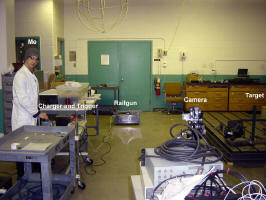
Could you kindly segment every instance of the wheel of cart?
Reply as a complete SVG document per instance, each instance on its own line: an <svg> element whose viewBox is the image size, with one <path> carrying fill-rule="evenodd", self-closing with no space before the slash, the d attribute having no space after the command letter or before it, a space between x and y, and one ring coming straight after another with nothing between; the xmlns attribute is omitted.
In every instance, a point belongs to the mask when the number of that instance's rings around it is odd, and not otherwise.
<svg viewBox="0 0 266 200"><path fill-rule="evenodd" d="M86 184L83 182L79 180L78 181L78 187L83 190L84 189L86 188Z"/></svg>

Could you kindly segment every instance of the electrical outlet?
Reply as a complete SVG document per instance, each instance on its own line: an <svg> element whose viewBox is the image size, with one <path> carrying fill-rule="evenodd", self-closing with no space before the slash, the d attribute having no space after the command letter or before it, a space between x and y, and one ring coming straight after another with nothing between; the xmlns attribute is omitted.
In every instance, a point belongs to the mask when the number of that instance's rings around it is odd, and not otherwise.
<svg viewBox="0 0 266 200"><path fill-rule="evenodd" d="M158 58L162 58L163 54L163 50L162 49L158 49L157 52Z"/></svg>
<svg viewBox="0 0 266 200"><path fill-rule="evenodd" d="M187 52L183 50L179 52L180 61L181 60L183 61L186 60L187 56Z"/></svg>

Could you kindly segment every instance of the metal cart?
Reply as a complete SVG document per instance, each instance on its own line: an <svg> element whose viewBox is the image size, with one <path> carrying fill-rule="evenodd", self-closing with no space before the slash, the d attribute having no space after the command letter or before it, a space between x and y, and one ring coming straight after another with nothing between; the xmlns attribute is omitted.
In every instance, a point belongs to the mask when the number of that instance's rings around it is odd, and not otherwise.
<svg viewBox="0 0 266 200"><path fill-rule="evenodd" d="M87 142L83 142L83 152L79 152L79 141L82 137L83 140L87 136L83 134L85 133L86 135L87 131L86 128L96 128L96 132L98 128L98 112L96 102L97 104L97 99L93 99L95 100L88 100L86 106L87 107L80 107L73 105L61 105L61 107L56 109L46 108L41 108L41 111L47 113L47 114L66 115L75 115L75 141L76 155L80 155L85 156L87 156L88 152ZM78 116L78 115L82 115L83 120L86 120L86 112L93 109L94 108L96 108L96 114L97 122L96 126L90 127L85 127L85 131L81 132L79 131ZM79 158L78 156L76 158L76 178L78 185L79 188L83 189L87 186L81 181L80 177L80 173ZM86 159L88 163L93 161L87 157ZM100 98L100 97L101 96L97 97ZM95 134L98 135L98 134L99 133Z"/></svg>
<svg viewBox="0 0 266 200"><path fill-rule="evenodd" d="M74 137L75 131L74 127L48 127L28 126L24 126L0 139L0 161L24 162L24 177L21 179L6 192L0 199L5 200L21 199L21 191L29 192L30 188L22 182L26 181L30 183L34 183L39 182L41 188L43 200L50 200L54 199L53 190L53 185L62 185L63 191L60 196L56 197L60 200L63 200L68 198L75 187L76 158L75 157L75 142ZM51 160L68 142L69 144L70 174L52 174L51 167ZM32 173L32 168L31 164L36 162L41 164L41 173ZM18 146L14 145L15 143L19 143Z"/></svg>

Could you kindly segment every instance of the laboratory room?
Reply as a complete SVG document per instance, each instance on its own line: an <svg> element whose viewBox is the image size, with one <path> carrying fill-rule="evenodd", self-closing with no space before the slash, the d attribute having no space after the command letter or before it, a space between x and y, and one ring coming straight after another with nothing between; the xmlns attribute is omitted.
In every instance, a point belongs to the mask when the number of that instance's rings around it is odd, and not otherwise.
<svg viewBox="0 0 266 200"><path fill-rule="evenodd" d="M0 73L0 200L214 200L266 200L266 13L266 0L41 0L0 0Z"/></svg>

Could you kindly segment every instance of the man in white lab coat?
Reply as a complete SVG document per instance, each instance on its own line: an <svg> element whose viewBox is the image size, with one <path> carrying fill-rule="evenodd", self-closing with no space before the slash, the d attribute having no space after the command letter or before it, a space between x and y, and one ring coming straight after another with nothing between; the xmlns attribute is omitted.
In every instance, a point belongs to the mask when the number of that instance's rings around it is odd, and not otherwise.
<svg viewBox="0 0 266 200"><path fill-rule="evenodd" d="M40 113L38 106L38 98L39 88L38 81L36 77L33 72L38 63L39 59L39 53L37 49L33 48L26 49L24 60L24 65L17 71L13 81L13 98L12 121L12 131L13 131L25 125L37 125L37 117L47 120L49 119L46 113ZM18 179L23 176L24 172L24 164L17 161L17 171Z"/></svg>
<svg viewBox="0 0 266 200"><path fill-rule="evenodd" d="M13 131L25 125L37 125L37 117L47 120L49 119L46 113L41 113L38 108L38 98L39 88L38 81L36 77L33 72L38 63L39 59L39 53L37 49L33 48L26 49L24 60L24 64L16 74L14 78L13 85L13 98L12 121L12 131Z"/></svg>

